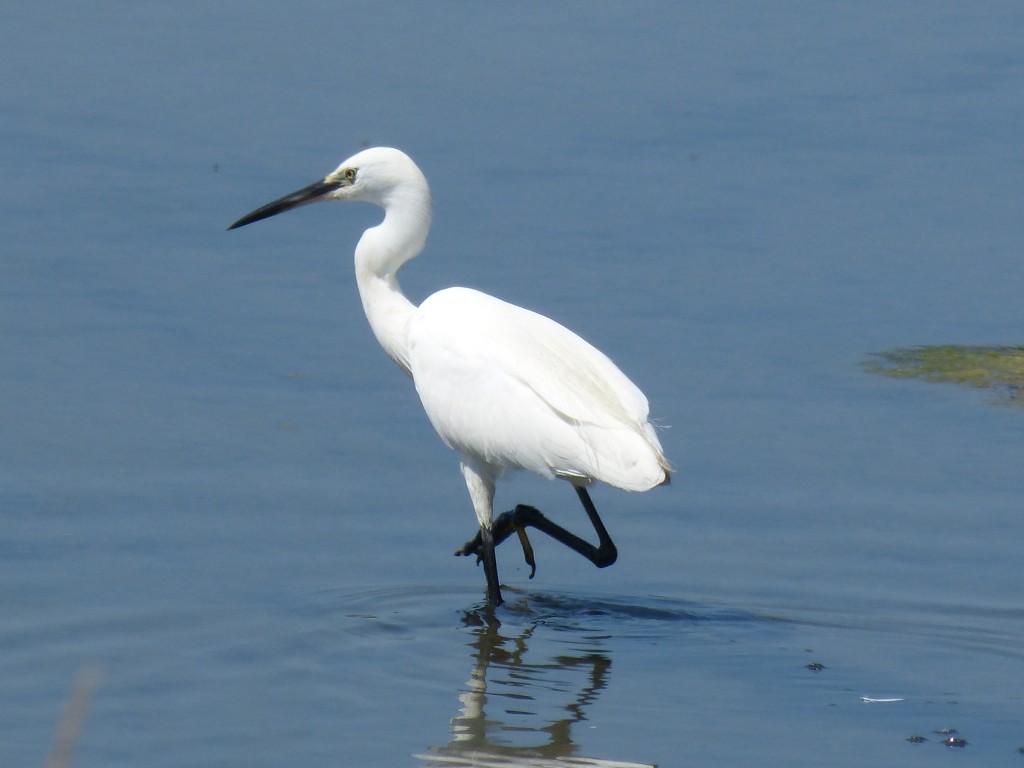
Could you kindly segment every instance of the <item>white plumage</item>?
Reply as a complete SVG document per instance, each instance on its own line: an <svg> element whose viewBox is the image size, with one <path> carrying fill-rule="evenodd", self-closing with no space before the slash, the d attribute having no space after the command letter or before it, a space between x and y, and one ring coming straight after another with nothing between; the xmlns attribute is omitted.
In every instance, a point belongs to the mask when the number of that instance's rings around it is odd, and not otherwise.
<svg viewBox="0 0 1024 768"><path fill-rule="evenodd" d="M667 468L657 436L648 421L648 403L642 392L601 352L564 327L543 316L468 288L449 288L427 298L413 316L408 336L412 377L430 421L444 441L459 453L479 458L498 475L506 469L526 469L546 477L562 476L601 481L630 491L644 491L664 482Z"/></svg>
<svg viewBox="0 0 1024 768"><path fill-rule="evenodd" d="M396 277L399 267L422 250L429 230L431 211L429 187L422 173L404 153L392 148L376 148L357 153L320 181L254 211L231 226L239 227L300 205L321 200L364 200L384 207L384 222L365 231L355 250L355 270L360 295L371 329L386 352L413 380L429 420L446 444L458 452L481 532L461 554L478 553L487 567L488 595L493 605L501 602L493 556L493 483L508 470L525 469L549 478L560 477L573 483L593 521L596 516L584 487L597 480L629 491L644 491L668 482L670 468L648 416L648 400L609 358L580 337L547 317L468 288L448 288L431 295L417 308L403 295ZM521 525L535 525L595 560L557 532L577 539L529 508L541 518L540 524L527 514L507 521L498 540L519 529L525 549L529 548ZM606 535L598 519L595 524L604 546Z"/></svg>

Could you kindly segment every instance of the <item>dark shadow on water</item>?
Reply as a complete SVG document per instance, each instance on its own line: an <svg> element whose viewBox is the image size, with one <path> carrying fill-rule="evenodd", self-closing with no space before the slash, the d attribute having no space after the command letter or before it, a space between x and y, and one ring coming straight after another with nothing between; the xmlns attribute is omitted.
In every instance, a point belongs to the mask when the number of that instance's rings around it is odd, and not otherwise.
<svg viewBox="0 0 1024 768"><path fill-rule="evenodd" d="M790 622L788 618L754 610L650 595L638 596L534 591L503 585L507 602L493 612L480 600L461 599L473 593L465 587L436 587L410 585L358 591L330 590L306 595L302 600L289 605L289 610L321 614L341 608L347 616L372 618L377 622L384 620L398 631L406 631L411 627L443 626L450 618L448 611L452 601L468 607L458 609L484 618L491 617L499 623L505 621L528 622L573 628L592 625L617 635L628 634L631 627L650 632L680 624L724 623L729 624Z"/></svg>
<svg viewBox="0 0 1024 768"><path fill-rule="evenodd" d="M600 620L604 625L622 629L634 625L655 628L661 623L692 623L715 622L741 623L751 621L776 621L780 619L742 610L728 609L705 603L649 596L641 597L594 597L576 594L570 595L553 592L520 592L509 590L509 601L504 608L509 614L544 622L586 622Z"/></svg>

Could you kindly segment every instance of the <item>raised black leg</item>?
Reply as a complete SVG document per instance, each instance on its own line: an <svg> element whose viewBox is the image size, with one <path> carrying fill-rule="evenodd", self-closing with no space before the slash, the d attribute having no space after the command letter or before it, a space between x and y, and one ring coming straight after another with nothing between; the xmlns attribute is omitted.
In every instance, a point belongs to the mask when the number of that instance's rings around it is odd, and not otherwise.
<svg viewBox="0 0 1024 768"><path fill-rule="evenodd" d="M585 487L575 487L578 496L599 538L599 546L595 548L588 544L590 554L579 551L599 568L604 568L613 564L617 559L617 549L602 521Z"/></svg>
<svg viewBox="0 0 1024 768"><path fill-rule="evenodd" d="M527 562L532 568L530 578L534 576L535 566L532 549L526 537L524 528L528 526L538 529L582 555L596 566L602 568L612 565L617 560L617 551L585 487L574 486L598 537L599 545L595 546L548 519L536 508L526 505L517 505L515 509L503 513L496 518L492 527L490 547L493 557L493 548L509 537L514 532L519 533ZM454 554L466 556L476 554L479 560L484 560L486 569L486 548L482 531Z"/></svg>

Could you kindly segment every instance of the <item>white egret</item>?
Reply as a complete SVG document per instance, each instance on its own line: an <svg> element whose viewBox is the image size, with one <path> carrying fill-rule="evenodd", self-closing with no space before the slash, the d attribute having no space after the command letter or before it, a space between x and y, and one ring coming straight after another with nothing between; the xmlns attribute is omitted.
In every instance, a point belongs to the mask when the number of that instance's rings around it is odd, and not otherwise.
<svg viewBox="0 0 1024 768"><path fill-rule="evenodd" d="M460 454L462 470L480 528L476 536L456 552L484 562L489 605L502 603L493 547L516 531L528 562L535 571L533 554L523 526L533 526L570 547L601 568L613 563L618 555L586 489L595 480L630 491L644 491L669 482L670 467L648 415L648 399L604 354L554 320L472 289L453 287L432 294L418 308L405 297L396 278L399 268L423 249L431 222L431 196L425 176L408 156L394 148L371 148L354 155L321 180L255 210L228 227L234 229L308 203L336 200L362 200L384 208L384 222L365 231L355 249L355 279L369 325L385 352L413 381L429 420L445 443ZM562 478L573 484L600 541L596 547L552 522L532 506L520 505L494 519L493 502L496 480L510 470L526 469L548 478Z"/></svg>

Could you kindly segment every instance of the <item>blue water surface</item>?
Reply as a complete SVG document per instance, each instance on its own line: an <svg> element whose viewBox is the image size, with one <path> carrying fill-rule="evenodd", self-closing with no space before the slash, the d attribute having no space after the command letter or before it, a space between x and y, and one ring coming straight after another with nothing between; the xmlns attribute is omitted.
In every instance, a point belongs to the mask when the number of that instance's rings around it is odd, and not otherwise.
<svg viewBox="0 0 1024 768"><path fill-rule="evenodd" d="M989 403L984 393L870 376L860 366L873 351L922 344L1021 344L1024 224L1024 6L992 3L569 3L516 5L425 3L14 4L0 25L3 278L0 301L0 765L44 765L77 675L97 675L73 759L76 768L149 765L541 765L560 756L648 765L1019 765L1024 744L1024 413ZM481 569L451 554L476 526L455 457L431 431L412 387L377 347L363 317L350 268L354 242L381 214L370 206L314 206L228 234L225 226L255 207L319 178L361 147L397 145L415 158L431 181L436 217L427 250L401 273L415 302L447 285L472 285L558 319L604 349L646 391L676 473L672 485L642 495L595 487L593 495L620 549L619 562L601 571L539 536L534 580L512 540L498 551L508 604L487 620ZM586 523L568 486L522 475L499 487L499 506L528 502L581 532Z"/></svg>

